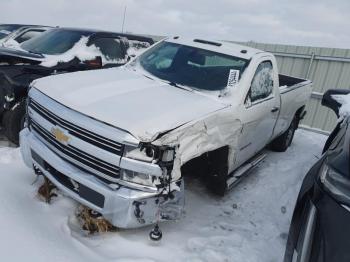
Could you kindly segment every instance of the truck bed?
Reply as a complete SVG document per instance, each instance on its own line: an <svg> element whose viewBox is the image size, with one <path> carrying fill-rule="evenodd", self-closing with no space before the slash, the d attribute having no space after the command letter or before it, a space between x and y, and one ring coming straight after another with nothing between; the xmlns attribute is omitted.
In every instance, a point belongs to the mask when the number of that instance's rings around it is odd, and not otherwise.
<svg viewBox="0 0 350 262"><path fill-rule="evenodd" d="M281 101L280 114L274 131L274 135L277 136L287 130L297 110L304 109L305 105L311 94L312 88L312 82L309 80L298 78L280 74L279 76L280 84L280 95Z"/></svg>
<svg viewBox="0 0 350 262"><path fill-rule="evenodd" d="M290 87L303 82L307 80L299 78L298 78L286 75L280 74L279 75L279 83L280 87Z"/></svg>

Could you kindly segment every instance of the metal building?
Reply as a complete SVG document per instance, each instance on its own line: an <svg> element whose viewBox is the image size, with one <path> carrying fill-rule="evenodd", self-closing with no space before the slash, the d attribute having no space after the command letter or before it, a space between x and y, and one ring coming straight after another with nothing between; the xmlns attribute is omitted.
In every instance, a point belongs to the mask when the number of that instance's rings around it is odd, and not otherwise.
<svg viewBox="0 0 350 262"><path fill-rule="evenodd" d="M350 49L323 48L299 46L271 44L267 44L251 42L240 43L248 46L274 53L277 59L279 70L282 74L288 74L297 77L311 79L313 82L313 91L312 96L307 106L308 113L302 123L302 127L325 133L327 133L333 129L337 120L335 114L330 110L322 106L320 102L323 94L327 89L335 88L350 89Z"/></svg>

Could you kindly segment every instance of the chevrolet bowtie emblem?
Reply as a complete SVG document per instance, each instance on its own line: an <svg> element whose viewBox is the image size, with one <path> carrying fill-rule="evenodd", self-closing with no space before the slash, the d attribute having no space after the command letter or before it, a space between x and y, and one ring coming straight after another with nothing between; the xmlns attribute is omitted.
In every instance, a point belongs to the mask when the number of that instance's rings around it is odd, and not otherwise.
<svg viewBox="0 0 350 262"><path fill-rule="evenodd" d="M57 141L58 141L63 144L67 145L70 139L69 135L68 137L68 133L66 130L66 132L62 130L59 127L55 126L57 127L52 127L51 132Z"/></svg>

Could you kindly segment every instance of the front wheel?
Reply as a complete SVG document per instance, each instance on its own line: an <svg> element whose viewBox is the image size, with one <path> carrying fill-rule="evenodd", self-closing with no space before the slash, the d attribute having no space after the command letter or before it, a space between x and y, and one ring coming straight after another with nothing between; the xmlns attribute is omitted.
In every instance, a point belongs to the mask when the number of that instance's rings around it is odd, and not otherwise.
<svg viewBox="0 0 350 262"><path fill-rule="evenodd" d="M291 144L294 137L295 131L297 129L298 121L296 117L294 117L288 129L282 134L271 142L269 147L274 151L281 152L285 152L287 149Z"/></svg>
<svg viewBox="0 0 350 262"><path fill-rule="evenodd" d="M13 143L17 145L19 144L19 132L24 128L25 112L25 101L22 101L14 106L14 107L4 113L3 119L3 123L2 123L4 131L5 136Z"/></svg>

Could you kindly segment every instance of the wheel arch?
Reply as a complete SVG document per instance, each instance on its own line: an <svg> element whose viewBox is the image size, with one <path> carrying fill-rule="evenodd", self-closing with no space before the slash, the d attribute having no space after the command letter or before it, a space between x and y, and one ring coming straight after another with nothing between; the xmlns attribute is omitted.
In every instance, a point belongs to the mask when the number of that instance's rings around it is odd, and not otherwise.
<svg viewBox="0 0 350 262"><path fill-rule="evenodd" d="M299 108L297 110L294 115L296 117L297 121L297 127L299 127L299 124L301 120L305 117L306 113L305 108L307 107L304 105Z"/></svg>
<svg viewBox="0 0 350 262"><path fill-rule="evenodd" d="M229 165L229 155L230 149L228 145L225 145L214 150L206 152L201 155L190 160L181 166L181 172L182 176L195 176L201 178L209 189L216 194L223 195L227 187L225 187L228 173Z"/></svg>

